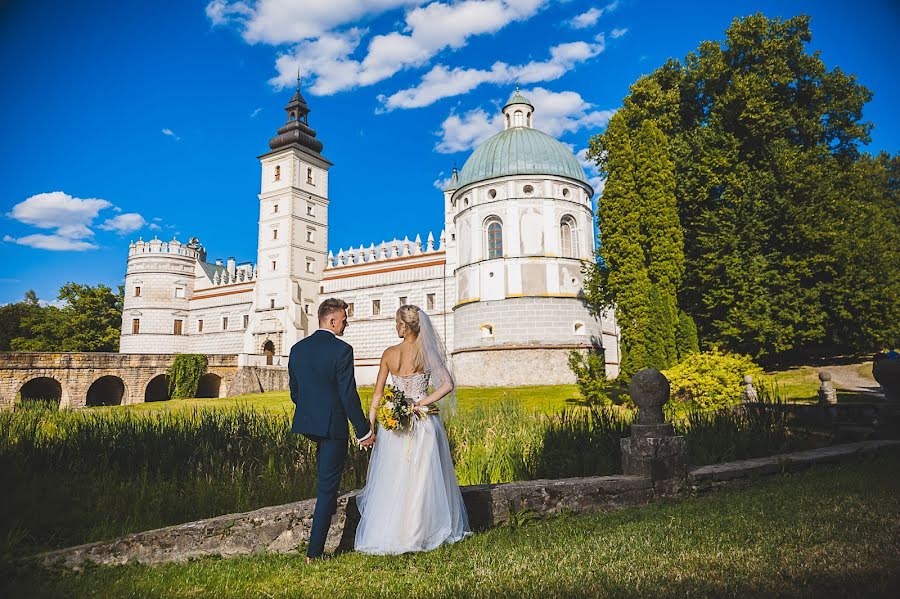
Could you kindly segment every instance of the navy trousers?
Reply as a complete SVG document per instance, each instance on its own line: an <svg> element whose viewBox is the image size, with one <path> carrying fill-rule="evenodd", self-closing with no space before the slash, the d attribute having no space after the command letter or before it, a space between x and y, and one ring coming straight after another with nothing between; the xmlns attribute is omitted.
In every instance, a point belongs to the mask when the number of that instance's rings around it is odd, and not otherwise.
<svg viewBox="0 0 900 599"><path fill-rule="evenodd" d="M348 444L348 439L316 439L317 443L316 455L318 479L316 504L310 534L307 556L313 558L319 557L323 554L326 539L331 520L336 511L339 486L345 464Z"/></svg>

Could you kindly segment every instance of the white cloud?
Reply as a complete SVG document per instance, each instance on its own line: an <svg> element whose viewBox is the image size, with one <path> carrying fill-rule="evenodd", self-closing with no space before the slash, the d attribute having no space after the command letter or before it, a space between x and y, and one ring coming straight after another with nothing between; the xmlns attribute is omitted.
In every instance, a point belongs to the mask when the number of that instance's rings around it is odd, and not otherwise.
<svg viewBox="0 0 900 599"><path fill-rule="evenodd" d="M596 24L600 17L604 14L615 10L618 6L619 2L616 0L600 8L593 7L585 12L575 16L569 21L569 25L573 28L578 29L588 28Z"/></svg>
<svg viewBox="0 0 900 599"><path fill-rule="evenodd" d="M584 129L595 129L604 127L615 112L611 109L596 110L594 105L584 100L578 92L570 91L555 92L539 87L521 91L535 105L534 124L536 128L554 137ZM503 129L502 115L498 112L491 115L479 107L460 115L451 113L441 124L440 139L434 148L440 153L451 153L473 149L495 133Z"/></svg>
<svg viewBox="0 0 900 599"><path fill-rule="evenodd" d="M610 33L611 39L617 39L623 36L628 32L628 28L614 28Z"/></svg>
<svg viewBox="0 0 900 599"><path fill-rule="evenodd" d="M595 197L601 196L605 187L606 178L600 176L599 169L595 162L587 157L588 148L584 148L575 154L581 164L588 174L588 181L595 191Z"/></svg>
<svg viewBox="0 0 900 599"><path fill-rule="evenodd" d="M551 0L448 0L429 2L422 0L305 0L301 2L290 0L260 0L254 3L215 0L206 5L206 13L213 25L231 25L239 29L247 43L297 44L276 59L277 75L269 81L277 88L293 86L298 69L314 95L329 95L352 88L371 85L389 78L401 70L427 65L434 56L444 50L463 48L472 36L494 33L513 22L530 19ZM364 17L373 17L399 8L409 8L395 30L373 36L359 56L355 56L368 30L357 25Z"/></svg>
<svg viewBox="0 0 900 599"><path fill-rule="evenodd" d="M438 177L433 183L434 187L439 190L443 191L448 188L451 182L453 176L452 173L448 176L444 177L444 172L442 171L438 176Z"/></svg>
<svg viewBox="0 0 900 599"><path fill-rule="evenodd" d="M592 8L587 11L574 17L570 22L571 27L578 29L586 28L594 25L603 13L603 9Z"/></svg>
<svg viewBox="0 0 900 599"><path fill-rule="evenodd" d="M257 107L249 115L251 119L256 117L261 111L262 109L258 107Z"/></svg>
<svg viewBox="0 0 900 599"><path fill-rule="evenodd" d="M177 141L179 141L181 138L174 133L171 129L167 128L163 128L161 131L163 135L171 137Z"/></svg>
<svg viewBox="0 0 900 599"><path fill-rule="evenodd" d="M94 198L83 199L75 197L60 191L34 195L15 205L7 216L21 223L43 229L54 229L53 234L32 234L17 238L6 235L4 241L42 249L62 251L80 251L95 249L97 245L87 240L95 236L91 227L94 220L102 210L116 207L106 200ZM139 229L147 223L138 213L118 214L99 225L101 229L123 233Z"/></svg>
<svg viewBox="0 0 900 599"><path fill-rule="evenodd" d="M92 234L87 227L102 209L108 208L113 205L106 200L93 198L86 199L76 198L60 191L56 191L32 196L14 206L8 216L22 223L42 228L54 228L67 231L69 237L77 236L86 237Z"/></svg>
<svg viewBox="0 0 900 599"><path fill-rule="evenodd" d="M126 213L115 216L114 218L108 219L98 226L101 230L113 231L119 234L123 234L139 230L147 225L147 221L138 213Z"/></svg>
<svg viewBox="0 0 900 599"><path fill-rule="evenodd" d="M17 244L31 247L41 249L57 251L82 251L95 249L99 246L86 241L68 238L60 235L33 234L12 240Z"/></svg>
<svg viewBox="0 0 900 599"><path fill-rule="evenodd" d="M155 222L162 222L163 219L160 217L154 217L152 220Z"/></svg>
<svg viewBox="0 0 900 599"><path fill-rule="evenodd" d="M155 223L151 223L148 228L151 230L156 231L158 231L162 229L163 228L159 225Z"/></svg>
<svg viewBox="0 0 900 599"><path fill-rule="evenodd" d="M501 62L495 62L489 70L464 68L460 67L449 69L443 65L437 65L424 75L418 85L398 92L388 97L380 96L379 99L387 111L399 108L415 108L427 106L441 99L467 93L484 83L502 84L517 83L527 84L558 79L577 64L599 55L606 48L602 34L596 37L593 43L579 41L560 44L550 49L550 59L543 61L534 61L521 65L511 65Z"/></svg>
<svg viewBox="0 0 900 599"><path fill-rule="evenodd" d="M492 117L480 107L460 115L451 114L441 123L440 140L434 148L441 153L451 153L473 149L503 128L503 117L498 113Z"/></svg>

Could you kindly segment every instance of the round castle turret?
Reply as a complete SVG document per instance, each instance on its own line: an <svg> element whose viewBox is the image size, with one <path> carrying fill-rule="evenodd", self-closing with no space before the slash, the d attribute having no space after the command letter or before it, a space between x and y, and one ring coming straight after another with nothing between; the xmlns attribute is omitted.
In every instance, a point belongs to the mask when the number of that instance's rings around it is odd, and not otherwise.
<svg viewBox="0 0 900 599"><path fill-rule="evenodd" d="M189 308L189 301L192 295L197 261L204 261L207 254L197 238L192 238L188 244L183 244L175 238L167 243L155 238L149 241L140 240L130 243L125 280L125 290L120 353L184 353L189 351L187 332Z"/></svg>
<svg viewBox="0 0 900 599"><path fill-rule="evenodd" d="M484 142L466 161L450 194L448 210L456 235L457 304L454 310L454 362L461 384L482 384L495 377L495 384L553 384L573 382L566 358L570 349L615 345L615 326L612 321L602 323L591 314L583 300L582 264L594 257L592 189L579 162L568 147L534 127L534 106L517 90L503 109L505 129ZM604 331L610 339L603 344Z"/></svg>

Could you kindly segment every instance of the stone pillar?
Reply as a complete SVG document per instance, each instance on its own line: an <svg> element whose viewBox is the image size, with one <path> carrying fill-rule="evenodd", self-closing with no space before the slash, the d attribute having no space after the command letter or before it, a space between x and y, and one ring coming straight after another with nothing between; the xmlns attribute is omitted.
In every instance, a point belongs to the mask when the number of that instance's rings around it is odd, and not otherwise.
<svg viewBox="0 0 900 599"><path fill-rule="evenodd" d="M742 402L753 402L757 401L758 397L757 392L753 385L753 377L750 375L744 375L743 380L745 387L742 393Z"/></svg>
<svg viewBox="0 0 900 599"><path fill-rule="evenodd" d="M639 409L638 421L631 426L631 436L621 440L623 467L624 474L649 478L653 483L655 489L664 493L676 490L680 480L686 476L687 468L687 450L685 437L675 435L673 426L664 421L662 407L669 400L670 388L669 382L662 373L654 369L644 369L634 375L629 385L630 396Z"/></svg>
<svg viewBox="0 0 900 599"><path fill-rule="evenodd" d="M837 398L836 391L831 382L831 374L826 371L820 371L818 377L821 383L820 387L818 391L819 403L824 404L832 405L837 403Z"/></svg>

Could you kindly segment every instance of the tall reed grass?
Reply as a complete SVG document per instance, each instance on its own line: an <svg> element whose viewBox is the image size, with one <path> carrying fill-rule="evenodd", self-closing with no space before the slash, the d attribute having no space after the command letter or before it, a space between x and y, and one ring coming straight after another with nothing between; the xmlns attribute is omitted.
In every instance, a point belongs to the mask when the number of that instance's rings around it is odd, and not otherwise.
<svg viewBox="0 0 900 599"><path fill-rule="evenodd" d="M0 412L0 553L6 558L30 552L108 538L135 531L313 497L316 483L314 444L290 431L290 415L258 412L246 405L231 409L184 412L139 413L128 410L100 411L61 411L39 407ZM500 483L527 479L616 474L621 472L620 438L628 436L634 412L619 408L589 407L548 414L527 410L512 401L486 409L474 409L451 420L446 426L460 484ZM768 454L803 445L792 434L784 411L760 408L691 414L676 426L687 438L691 462L696 465ZM363 487L369 454L351 449L341 487L345 490Z"/></svg>

